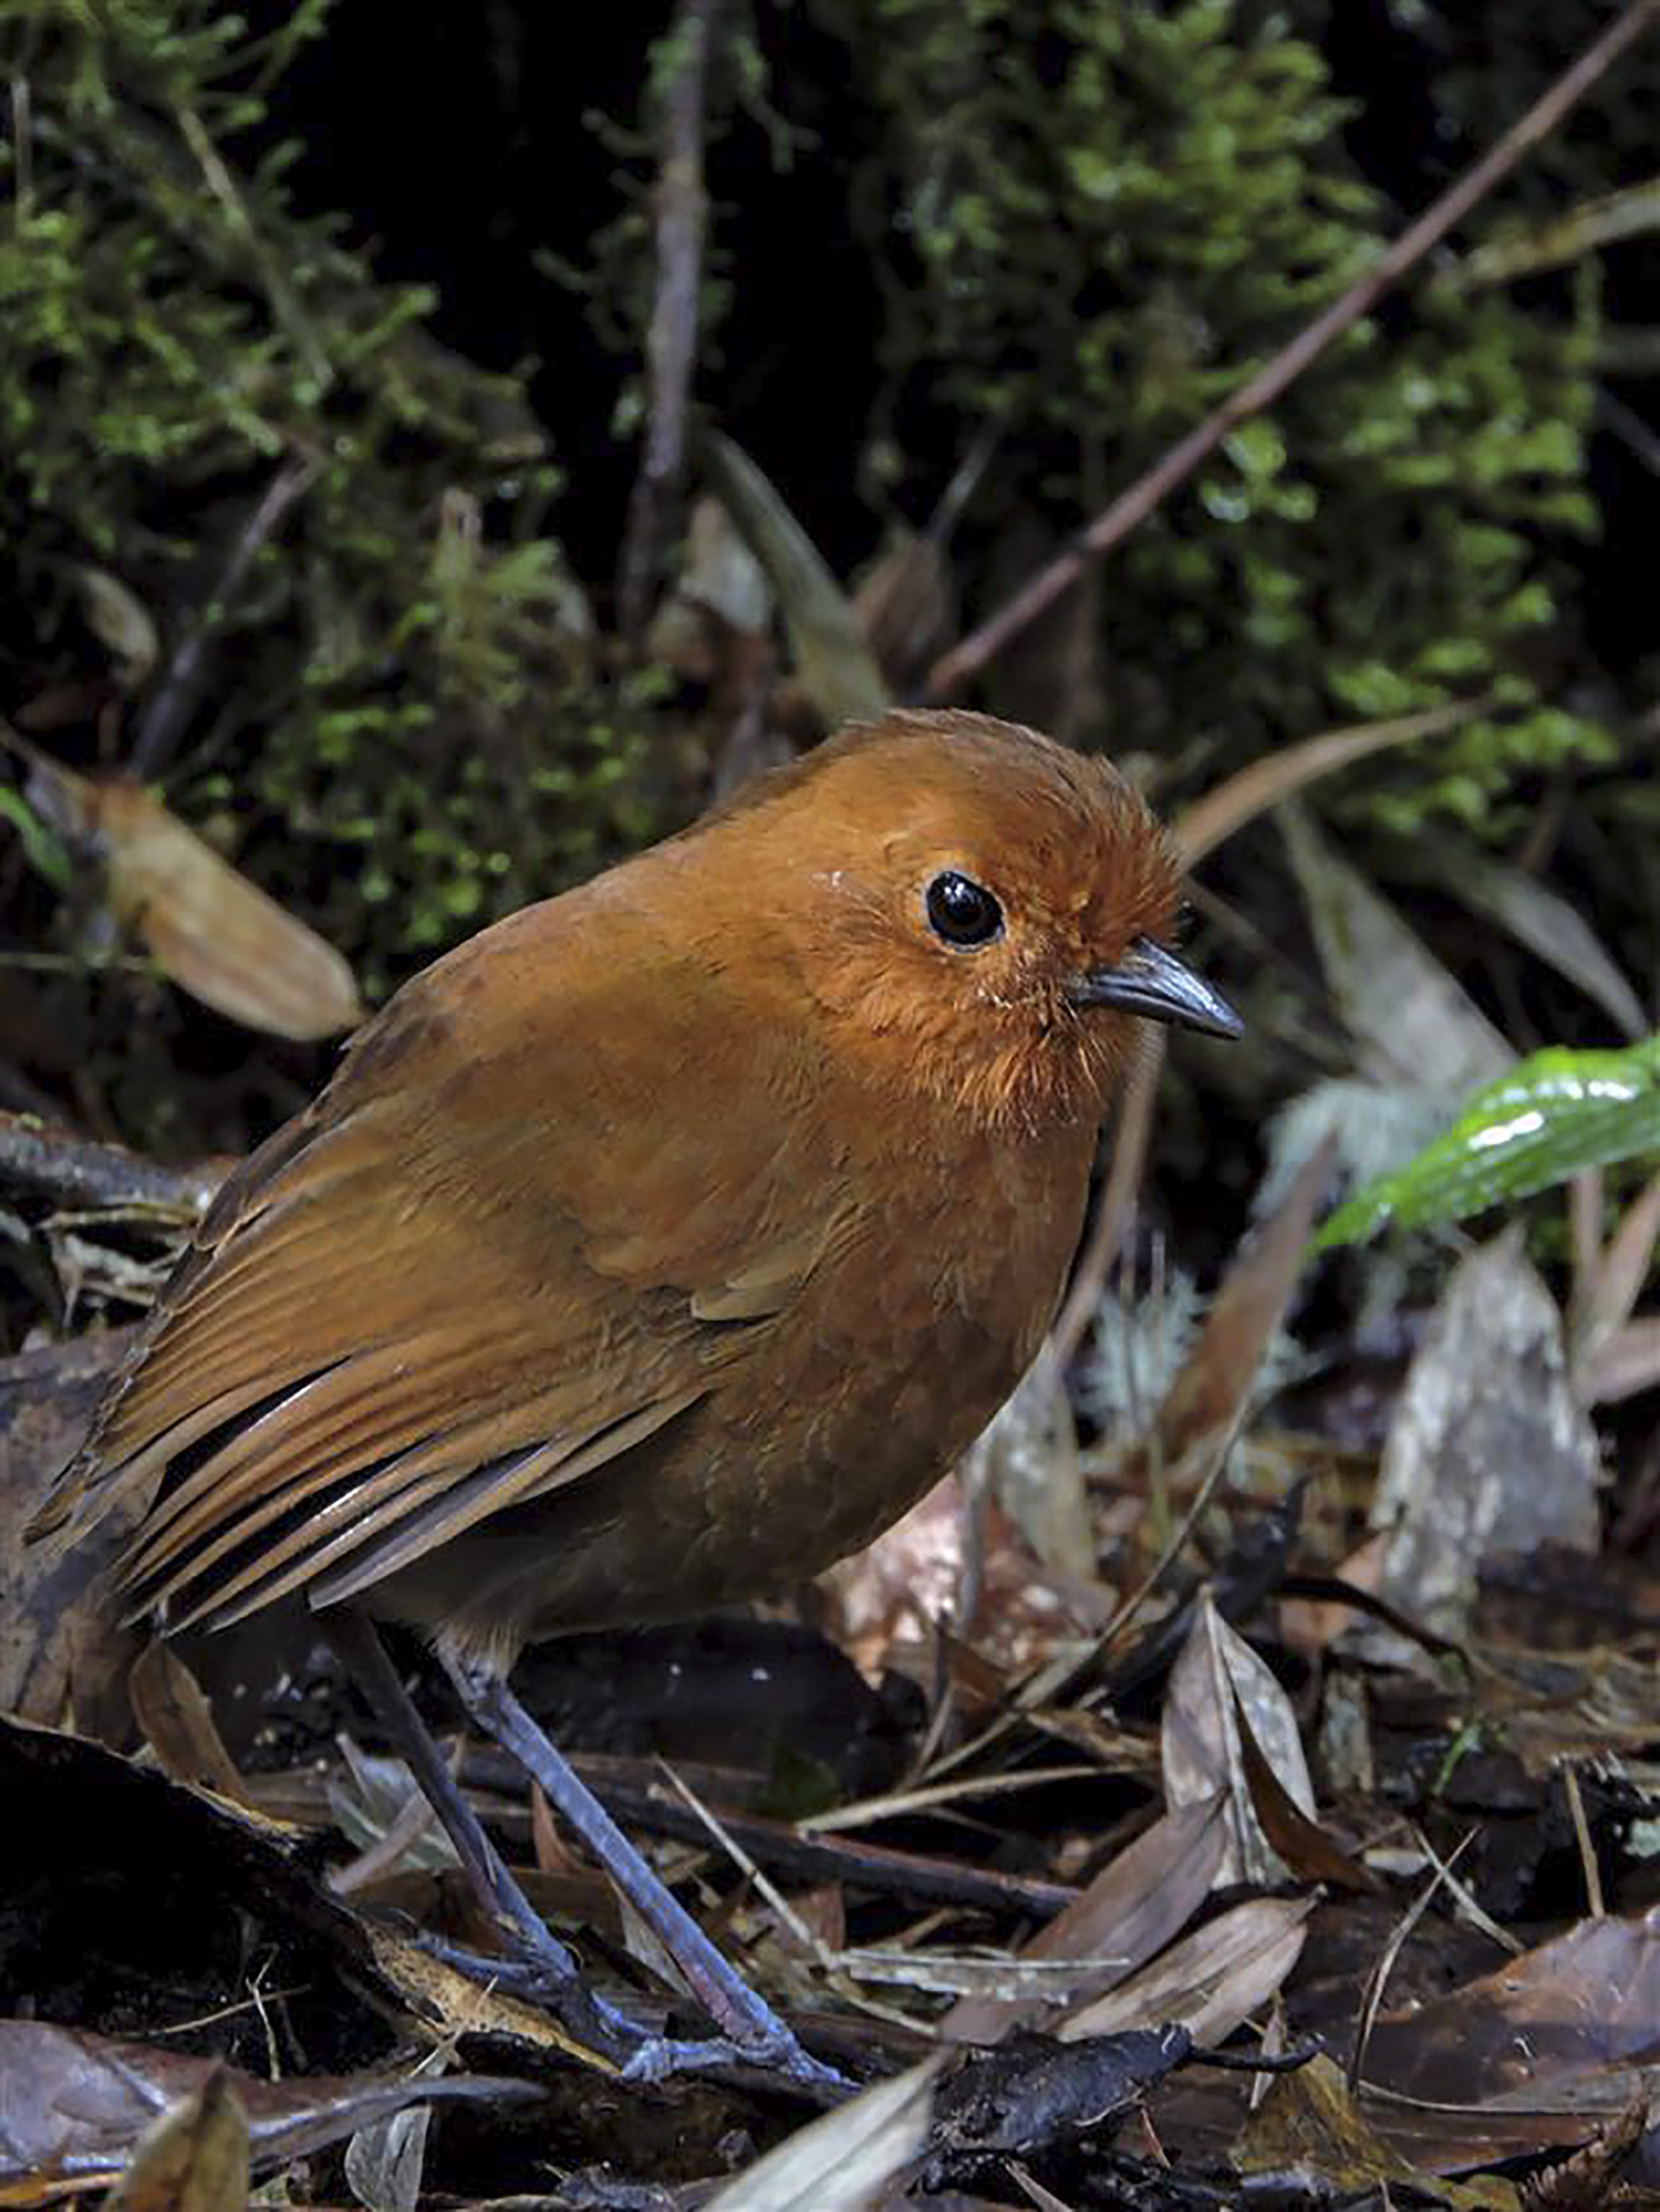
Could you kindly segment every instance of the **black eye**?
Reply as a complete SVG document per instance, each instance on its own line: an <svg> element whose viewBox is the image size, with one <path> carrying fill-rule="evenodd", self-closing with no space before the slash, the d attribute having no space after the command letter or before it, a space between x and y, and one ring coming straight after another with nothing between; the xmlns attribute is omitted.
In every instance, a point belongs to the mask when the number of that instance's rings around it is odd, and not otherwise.
<svg viewBox="0 0 1660 2212"><path fill-rule="evenodd" d="M947 870L936 876L928 886L925 898L930 926L943 941L957 947L977 947L991 941L1002 932L1002 912L995 895L961 873Z"/></svg>

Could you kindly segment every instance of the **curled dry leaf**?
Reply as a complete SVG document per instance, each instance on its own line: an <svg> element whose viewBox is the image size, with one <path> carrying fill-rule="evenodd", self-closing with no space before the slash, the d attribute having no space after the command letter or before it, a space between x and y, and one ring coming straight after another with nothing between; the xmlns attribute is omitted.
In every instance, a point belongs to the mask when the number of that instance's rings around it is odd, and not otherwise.
<svg viewBox="0 0 1660 2212"><path fill-rule="evenodd" d="M364 1012L349 966L340 953L245 878L135 780L124 778L94 783L37 760L36 770L58 784L61 813L105 861L110 908L121 925L134 929L170 979L205 1004L254 1028L300 1041L325 1038L354 1027Z"/></svg>
<svg viewBox="0 0 1660 2212"><path fill-rule="evenodd" d="M1269 1884L1283 1878L1288 1868L1269 1838L1256 1805L1243 1746L1245 1728L1291 1806L1313 1827L1315 1799L1295 1719L1285 1694L1267 1666L1218 1614L1207 1591L1201 1592L1193 1628L1172 1675L1162 1724L1165 1786L1172 1808L1222 1802L1226 1808L1227 1848L1218 1881Z"/></svg>
<svg viewBox="0 0 1660 2212"><path fill-rule="evenodd" d="M210 1704L191 1669L172 1645L159 1640L149 1643L137 1661L129 1677L129 1692L138 1726L162 1767L174 1781L208 1789L234 1802L246 1802L246 1788L217 1727Z"/></svg>

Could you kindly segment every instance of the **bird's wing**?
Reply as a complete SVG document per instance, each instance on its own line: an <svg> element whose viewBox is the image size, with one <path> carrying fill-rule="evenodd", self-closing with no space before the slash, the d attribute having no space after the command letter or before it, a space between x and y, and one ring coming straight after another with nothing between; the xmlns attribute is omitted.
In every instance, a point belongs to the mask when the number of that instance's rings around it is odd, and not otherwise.
<svg viewBox="0 0 1660 2212"><path fill-rule="evenodd" d="M81 1453L37 1520L36 1531L70 1543L121 1497L150 1500L123 1562L136 1609L166 1602L170 1624L223 1624L302 1586L319 1603L353 1595L487 1516L589 1473L698 1405L746 1356L839 1236L835 1174L801 1157L803 1117L785 1111L758 1129L697 1090L732 1063L709 1043L707 1005L643 1038L624 1002L603 1037L497 1034L448 995L408 988L365 1034L323 1098L246 1162L218 1200Z"/></svg>

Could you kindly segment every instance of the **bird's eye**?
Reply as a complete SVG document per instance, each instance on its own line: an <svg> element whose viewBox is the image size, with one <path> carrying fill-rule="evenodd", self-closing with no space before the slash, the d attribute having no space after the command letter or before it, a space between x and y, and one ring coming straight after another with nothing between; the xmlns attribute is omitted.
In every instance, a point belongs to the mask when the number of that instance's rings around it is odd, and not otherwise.
<svg viewBox="0 0 1660 2212"><path fill-rule="evenodd" d="M947 870L936 876L926 887L925 900L927 917L933 931L944 942L958 948L973 948L987 944L1001 934L1003 919L1002 909L995 895L958 871Z"/></svg>

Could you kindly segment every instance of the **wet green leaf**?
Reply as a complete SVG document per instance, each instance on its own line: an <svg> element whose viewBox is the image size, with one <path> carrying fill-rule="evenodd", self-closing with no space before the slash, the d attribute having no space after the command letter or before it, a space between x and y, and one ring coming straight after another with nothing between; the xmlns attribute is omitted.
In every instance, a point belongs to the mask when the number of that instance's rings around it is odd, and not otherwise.
<svg viewBox="0 0 1660 2212"><path fill-rule="evenodd" d="M1660 1033L1624 1051L1541 1050L1478 1092L1458 1120L1404 1167L1373 1183L1332 1214L1314 1240L1318 1249L1365 1241L1389 1223L1408 1227L1456 1223L1498 1204L1518 1200L1588 1168L1660 1152Z"/></svg>

